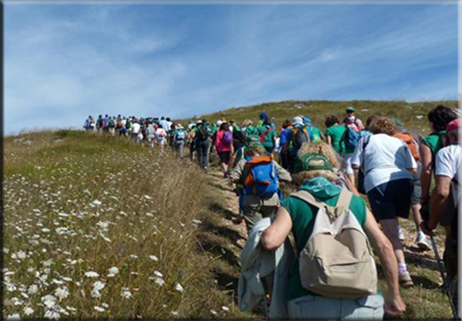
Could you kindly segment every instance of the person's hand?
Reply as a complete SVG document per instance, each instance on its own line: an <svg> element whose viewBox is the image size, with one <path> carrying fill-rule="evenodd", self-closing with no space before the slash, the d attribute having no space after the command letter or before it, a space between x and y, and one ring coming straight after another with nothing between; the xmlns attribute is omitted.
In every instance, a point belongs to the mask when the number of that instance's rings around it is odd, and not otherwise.
<svg viewBox="0 0 462 321"><path fill-rule="evenodd" d="M422 221L420 224L420 227L423 233L428 236L433 236L433 234L432 230L430 230L426 223L426 221Z"/></svg>
<svg viewBox="0 0 462 321"><path fill-rule="evenodd" d="M397 295L389 294L386 299L384 307L385 313L388 316L396 316L406 311L406 306L399 294Z"/></svg>

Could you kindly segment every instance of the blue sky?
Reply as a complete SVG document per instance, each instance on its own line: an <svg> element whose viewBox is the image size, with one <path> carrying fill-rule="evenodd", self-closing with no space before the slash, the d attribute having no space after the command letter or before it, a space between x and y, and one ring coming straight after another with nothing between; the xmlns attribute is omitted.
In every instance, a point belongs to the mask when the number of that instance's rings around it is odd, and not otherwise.
<svg viewBox="0 0 462 321"><path fill-rule="evenodd" d="M297 2L287 3L275 2L221 3L101 2L73 3L43 2L4 2L4 133L11 134L26 129L54 127L80 127L87 116L97 114L184 117L204 114L223 109L272 101L297 100L404 99L408 101L458 99L458 2L349 2Z"/></svg>

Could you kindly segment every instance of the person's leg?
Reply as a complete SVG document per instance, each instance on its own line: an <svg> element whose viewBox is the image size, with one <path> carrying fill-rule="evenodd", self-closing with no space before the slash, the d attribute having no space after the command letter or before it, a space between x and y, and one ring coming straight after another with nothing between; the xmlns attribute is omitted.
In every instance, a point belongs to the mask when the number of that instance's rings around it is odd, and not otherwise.
<svg viewBox="0 0 462 321"><path fill-rule="evenodd" d="M184 155L184 142L181 142L179 145L179 155L180 159L183 159Z"/></svg>
<svg viewBox="0 0 462 321"><path fill-rule="evenodd" d="M243 213L248 234L251 230L259 220L263 218L262 214L260 211L261 206L248 206L244 205L243 208Z"/></svg>
<svg viewBox="0 0 462 321"><path fill-rule="evenodd" d="M207 169L208 169L209 165L209 159L210 145L211 145L209 140L205 140L204 143L204 149L205 147L204 154L204 168Z"/></svg>
<svg viewBox="0 0 462 321"><path fill-rule="evenodd" d="M343 156L343 170L346 174L352 186L355 186L355 178L354 171L352 167L351 160L351 154L346 154L344 155Z"/></svg>

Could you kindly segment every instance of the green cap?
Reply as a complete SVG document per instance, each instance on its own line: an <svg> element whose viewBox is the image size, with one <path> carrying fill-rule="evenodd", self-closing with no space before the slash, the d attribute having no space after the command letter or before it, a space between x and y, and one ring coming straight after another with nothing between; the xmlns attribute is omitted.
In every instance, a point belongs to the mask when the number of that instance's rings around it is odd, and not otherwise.
<svg viewBox="0 0 462 321"><path fill-rule="evenodd" d="M294 168L294 172L297 173L304 171L321 170L327 170L334 171L332 165L327 158L323 155L315 153L307 153L298 158L295 164Z"/></svg>
<svg viewBox="0 0 462 321"><path fill-rule="evenodd" d="M346 111L349 112L355 112L355 111L354 107L350 106L348 107L347 107Z"/></svg>

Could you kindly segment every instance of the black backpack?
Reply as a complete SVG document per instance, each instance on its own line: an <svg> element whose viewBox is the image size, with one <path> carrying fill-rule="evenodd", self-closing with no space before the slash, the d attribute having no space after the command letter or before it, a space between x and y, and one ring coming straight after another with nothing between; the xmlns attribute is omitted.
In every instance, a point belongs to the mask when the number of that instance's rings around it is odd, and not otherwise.
<svg viewBox="0 0 462 321"><path fill-rule="evenodd" d="M198 132L197 130L196 136L199 141L203 141L207 139L210 135L208 130L205 125L202 125L198 127Z"/></svg>

